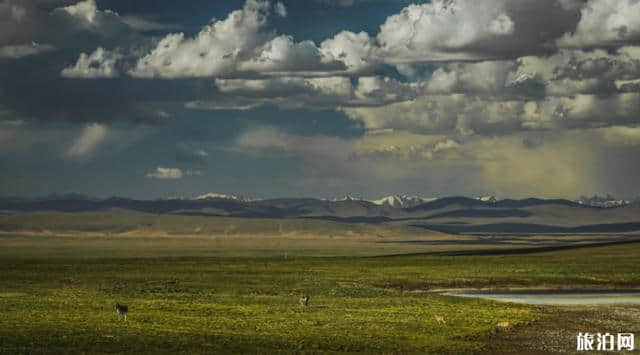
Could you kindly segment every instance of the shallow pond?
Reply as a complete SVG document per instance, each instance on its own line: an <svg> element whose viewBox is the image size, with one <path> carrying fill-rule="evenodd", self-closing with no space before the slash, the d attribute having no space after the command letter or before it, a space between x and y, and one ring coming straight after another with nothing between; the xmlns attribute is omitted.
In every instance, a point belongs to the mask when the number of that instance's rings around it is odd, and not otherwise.
<svg viewBox="0 0 640 355"><path fill-rule="evenodd" d="M521 303L537 305L599 305L622 304L640 304L640 290L629 290L601 291L579 290L572 291L562 290L520 290L518 291L481 291L459 292L449 292L444 294L449 296L479 298L507 302Z"/></svg>

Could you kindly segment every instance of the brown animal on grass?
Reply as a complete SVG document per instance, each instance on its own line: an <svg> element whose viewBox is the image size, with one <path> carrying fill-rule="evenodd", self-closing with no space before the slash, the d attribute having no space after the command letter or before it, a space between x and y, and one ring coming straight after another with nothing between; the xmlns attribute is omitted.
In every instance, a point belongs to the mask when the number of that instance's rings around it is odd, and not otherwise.
<svg viewBox="0 0 640 355"><path fill-rule="evenodd" d="M444 318L444 316L436 315L435 316L436 321L439 325L441 323L446 324L446 322Z"/></svg>
<svg viewBox="0 0 640 355"><path fill-rule="evenodd" d="M308 307L309 297L308 293L304 292L302 292L299 296L299 304L303 307Z"/></svg>
<svg viewBox="0 0 640 355"><path fill-rule="evenodd" d="M122 316L123 318L123 320L126 321L127 319L128 310L128 306L126 305L122 305L118 303L115 305L115 309L119 320Z"/></svg>

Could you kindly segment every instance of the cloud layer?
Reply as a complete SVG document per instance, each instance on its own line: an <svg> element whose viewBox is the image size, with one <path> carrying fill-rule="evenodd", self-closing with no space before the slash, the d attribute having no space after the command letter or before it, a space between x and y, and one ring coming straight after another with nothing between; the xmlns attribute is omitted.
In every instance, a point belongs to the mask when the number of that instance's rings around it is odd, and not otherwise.
<svg viewBox="0 0 640 355"><path fill-rule="evenodd" d="M147 178L165 180L172 180L181 179L184 175L181 169L176 168L157 167L155 170L145 175Z"/></svg>
<svg viewBox="0 0 640 355"><path fill-rule="evenodd" d="M111 128L123 124L154 132L171 126L170 132L143 141L154 148L139 146L141 153L158 152L151 161L134 166L158 167L152 171L136 171L137 176L155 179L200 179L221 166L233 166L247 176L247 163L270 171L266 161L287 162L287 178L304 190L315 185L333 189L367 186L411 187L413 191L483 192L516 195L534 194L560 196L617 190L630 194L640 193L631 181L640 176L636 168L640 118L640 3L635 0L438 0L400 5L367 27L338 21L312 37L295 19L314 16L313 11L360 11L370 7L393 8L387 3L360 0L308 2L306 14L291 2L252 0L230 5L208 4L225 11L211 14L209 23L180 22L173 18L101 8L96 1L0 0L0 61L4 69L0 73L0 145L22 147L21 136L50 143L64 131L59 125L73 125L64 136L70 143L56 150L63 159L85 165L106 142L125 145L122 132ZM360 128L356 137L343 134L352 124ZM596 169L599 164L607 164L607 172Z"/></svg>

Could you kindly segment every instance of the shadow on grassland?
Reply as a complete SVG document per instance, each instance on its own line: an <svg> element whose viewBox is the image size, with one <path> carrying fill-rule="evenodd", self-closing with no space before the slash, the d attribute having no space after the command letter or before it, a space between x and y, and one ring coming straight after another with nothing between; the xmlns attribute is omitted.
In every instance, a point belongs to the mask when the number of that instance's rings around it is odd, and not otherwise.
<svg viewBox="0 0 640 355"><path fill-rule="evenodd" d="M635 239L633 240L620 240L608 242L589 243L583 244L560 245L539 247L517 248L484 249L476 250L459 250L445 251L427 252L400 254L373 256L373 258L383 258L409 256L477 256L500 255L504 255L527 254L549 252L566 250L598 247L618 245L637 243L640 243L640 239Z"/></svg>

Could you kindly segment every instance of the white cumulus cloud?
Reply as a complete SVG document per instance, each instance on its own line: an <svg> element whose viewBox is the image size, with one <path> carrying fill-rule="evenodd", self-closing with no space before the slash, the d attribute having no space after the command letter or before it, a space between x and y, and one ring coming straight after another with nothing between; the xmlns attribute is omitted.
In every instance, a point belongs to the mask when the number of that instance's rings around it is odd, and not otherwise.
<svg viewBox="0 0 640 355"><path fill-rule="evenodd" d="M286 17L287 15L287 10L285 6L282 2L277 2L274 6L274 10L277 15L281 17Z"/></svg>
<svg viewBox="0 0 640 355"><path fill-rule="evenodd" d="M271 5L268 1L248 0L242 9L231 12L226 19L216 21L206 26L193 38L188 38L182 33L176 33L170 34L163 38L151 52L139 59L131 74L138 77L165 77L169 78L182 77L220 76L232 74L236 69L238 62L252 58L256 48L262 45L275 37L274 32L267 29L268 19L271 12Z"/></svg>
<svg viewBox="0 0 640 355"><path fill-rule="evenodd" d="M85 0L72 5L67 6L60 9L72 16L79 18L88 22L93 23L96 17L98 11L97 6L95 0Z"/></svg>
<svg viewBox="0 0 640 355"><path fill-rule="evenodd" d="M116 68L117 63L123 56L118 53L109 51L99 46L92 54L81 53L76 63L72 66L66 68L61 71L61 75L64 77L73 78L112 78L118 76L118 71Z"/></svg>
<svg viewBox="0 0 640 355"><path fill-rule="evenodd" d="M173 168L157 167L154 171L147 174L146 175L147 178L166 180L177 179L181 179L184 175L181 169L177 168Z"/></svg>
<svg viewBox="0 0 640 355"><path fill-rule="evenodd" d="M10 45L0 46L0 58L10 58L15 59L38 54L44 53L55 50L54 46L47 44L39 44L34 42L30 44Z"/></svg>
<svg viewBox="0 0 640 355"><path fill-rule="evenodd" d="M265 0L247 0L242 9L232 11L225 19L215 21L204 27L193 37L188 37L181 33L173 33L164 37L151 52L140 58L130 74L136 77L146 78L159 77L169 78L192 77L246 77L256 73L269 73L289 75L292 71L307 76L327 76L326 72L345 70L344 63L326 56L311 40L295 42L291 36L277 34L270 26L270 20L273 15L286 16L286 8L280 3L274 4Z"/></svg>
<svg viewBox="0 0 640 355"><path fill-rule="evenodd" d="M637 43L640 38L640 1L634 0L591 0L581 9L581 17L575 32L567 33L557 41L560 46L573 47L581 47L618 46L624 44L630 44Z"/></svg>
<svg viewBox="0 0 640 355"><path fill-rule="evenodd" d="M445 59L473 59L479 56L473 53L473 49L468 49L479 42L490 40L499 41L500 37L512 34L515 27L514 22L505 11L505 1L496 0L479 2L467 0L456 1L446 0L436 0L432 2L418 5L410 5L397 14L388 17L380 29L377 39L381 47L382 54L387 62L406 62Z"/></svg>
<svg viewBox="0 0 640 355"><path fill-rule="evenodd" d="M118 17L119 15L115 12L111 10L99 10L95 0L85 0L74 4L56 9L55 11L65 14L82 22L89 26L94 25L100 25L100 22L109 17Z"/></svg>
<svg viewBox="0 0 640 355"><path fill-rule="evenodd" d="M356 33L348 31L342 31L330 39L325 40L321 44L321 50L326 56L335 60L343 62L350 71L357 71L367 69L376 64L375 54L377 46L374 40L365 32Z"/></svg>

